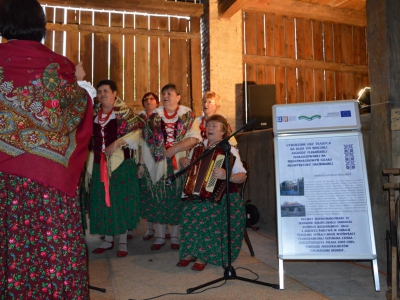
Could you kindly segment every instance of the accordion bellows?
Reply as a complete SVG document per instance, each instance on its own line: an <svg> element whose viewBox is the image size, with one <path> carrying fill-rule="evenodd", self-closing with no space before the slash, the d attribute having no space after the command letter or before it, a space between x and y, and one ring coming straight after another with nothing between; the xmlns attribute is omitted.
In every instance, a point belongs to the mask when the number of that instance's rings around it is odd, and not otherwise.
<svg viewBox="0 0 400 300"><path fill-rule="evenodd" d="M211 153L204 157L189 169L184 188L184 192L188 198L185 198L188 200L193 198L198 199L206 200L217 203L221 202L226 186L226 180L220 180L212 177L212 173L215 167L226 169L225 158L225 154L218 146L211 149L202 146L198 146L193 150L192 163L205 151L210 149ZM230 172L233 166L235 157L230 152Z"/></svg>

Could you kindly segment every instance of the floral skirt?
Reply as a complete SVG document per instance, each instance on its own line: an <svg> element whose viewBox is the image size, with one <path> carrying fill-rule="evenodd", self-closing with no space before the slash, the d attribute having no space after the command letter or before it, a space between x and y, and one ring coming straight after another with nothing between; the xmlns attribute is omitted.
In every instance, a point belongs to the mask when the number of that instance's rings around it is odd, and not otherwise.
<svg viewBox="0 0 400 300"><path fill-rule="evenodd" d="M139 190L141 205L141 217L145 219L147 219L149 215L149 205L148 205L151 192L149 194L148 187L148 182L151 182L150 176L148 171L146 167L144 167L144 173L143 177L139 180Z"/></svg>
<svg viewBox="0 0 400 300"><path fill-rule="evenodd" d="M183 203L181 200L182 192L185 176L178 177L170 186L165 186L165 180L166 176L164 176L155 184L153 184L146 167L144 177L141 181L141 194L140 192L141 200L141 217L147 219L148 221L175 225L179 224L181 214L183 207ZM173 174L174 172L171 158L166 161L168 165L167 170L167 174Z"/></svg>
<svg viewBox="0 0 400 300"><path fill-rule="evenodd" d="M90 189L90 224L89 226L91 234L103 234L107 235L124 234L126 230L136 228L140 220L139 182L137 175L137 169L136 164L133 160L127 159L113 172L109 181L109 189L111 206L109 208L105 202L105 194L104 185L100 180L100 164L94 164Z"/></svg>
<svg viewBox="0 0 400 300"><path fill-rule="evenodd" d="M220 266L228 264L227 220L226 199L225 195L219 205L208 201L198 200L190 200L185 203L181 218L181 225L180 260L189 254L204 261L211 264ZM245 206L243 201L237 193L230 193L230 200L231 249L231 257L232 261L236 259L241 248L245 226Z"/></svg>
<svg viewBox="0 0 400 300"><path fill-rule="evenodd" d="M0 299L88 299L88 277L86 255L86 249L81 219L81 212L80 203L77 197L70 197L55 188L24 178L0 172Z"/></svg>

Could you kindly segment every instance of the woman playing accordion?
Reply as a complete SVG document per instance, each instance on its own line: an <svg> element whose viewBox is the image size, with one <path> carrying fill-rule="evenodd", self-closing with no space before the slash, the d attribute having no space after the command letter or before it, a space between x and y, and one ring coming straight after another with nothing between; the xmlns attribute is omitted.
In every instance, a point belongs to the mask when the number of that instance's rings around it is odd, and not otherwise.
<svg viewBox="0 0 400 300"><path fill-rule="evenodd" d="M188 266L190 262L195 262L191 269L197 271L202 271L208 263L221 266L228 264L227 218L225 194L219 204L201 199L194 199L186 201L184 207L181 217L181 223L180 260L176 266L183 267ZM241 247L245 225L245 207L243 201L238 195L235 183L243 183L246 179L246 171L243 166L237 149L231 146L231 152L236 158L234 163L230 180L230 205L231 221L231 256L232 260L236 259L239 253ZM220 141L228 135L228 124L226 118L220 115L213 115L206 120L206 130L207 140L204 141L204 145L208 147ZM216 179L225 180L226 176L226 170L218 167L213 169L211 176ZM183 166L187 166L191 161L187 158L181 158L179 163Z"/></svg>

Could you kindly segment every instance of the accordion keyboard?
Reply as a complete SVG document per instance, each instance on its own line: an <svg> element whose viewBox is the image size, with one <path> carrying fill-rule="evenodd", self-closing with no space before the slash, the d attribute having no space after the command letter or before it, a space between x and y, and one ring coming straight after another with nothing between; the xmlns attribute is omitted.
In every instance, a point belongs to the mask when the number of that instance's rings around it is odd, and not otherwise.
<svg viewBox="0 0 400 300"><path fill-rule="evenodd" d="M215 161L213 165L211 166L207 175L208 180L207 183L206 188L205 188L207 192L213 192L216 184L217 183L217 179L213 177L211 177L212 171L216 168L221 168L223 164L225 157L225 155L221 154L219 154L215 159Z"/></svg>

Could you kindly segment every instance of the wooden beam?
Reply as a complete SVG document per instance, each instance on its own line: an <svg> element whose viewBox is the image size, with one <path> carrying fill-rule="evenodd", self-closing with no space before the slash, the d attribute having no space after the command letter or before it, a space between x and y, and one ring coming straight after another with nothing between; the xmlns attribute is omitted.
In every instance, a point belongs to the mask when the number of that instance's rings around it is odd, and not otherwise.
<svg viewBox="0 0 400 300"><path fill-rule="evenodd" d="M201 54L201 40L194 39L189 41L190 61L190 74L189 79L191 104L191 108L195 115L202 115L202 76L201 72L196 71L202 69ZM200 19L195 19L193 18L191 22L192 25L191 28L194 32L200 32Z"/></svg>
<svg viewBox="0 0 400 300"><path fill-rule="evenodd" d="M364 65L356 65L350 66L343 63L327 62L321 61L307 60L288 58L265 56L243 54L243 63L255 64L262 65L269 65L279 67L283 67L300 68L318 70L326 70L344 72L350 72L355 73L368 74L368 66Z"/></svg>
<svg viewBox="0 0 400 300"><path fill-rule="evenodd" d="M192 17L200 17L203 13L203 5L198 3L194 4L194 3L179 2L159 0L38 0L43 5L58 6L67 7L106 10L115 10L131 12L137 12L159 14L163 14Z"/></svg>
<svg viewBox="0 0 400 300"><path fill-rule="evenodd" d="M299 1L293 0L247 0L245 4L242 6L242 10L252 11L273 13L290 17L304 18L318 21L344 24L363 27L366 27L366 13L361 11L337 8L326 5L321 5Z"/></svg>
<svg viewBox="0 0 400 300"><path fill-rule="evenodd" d="M129 35L148 36L165 37L177 39L200 39L200 33L192 33L158 30L137 29L129 28L112 27L104 26L81 25L73 24L68 24L46 23L46 30L64 31L68 32L81 31L86 31L94 33L109 33Z"/></svg>
<svg viewBox="0 0 400 300"><path fill-rule="evenodd" d="M218 3L218 8L219 16L223 18L228 18L232 17L235 13L242 9L242 8L246 3L249 0L220 0Z"/></svg>
<svg viewBox="0 0 400 300"><path fill-rule="evenodd" d="M290 17L304 18L313 20L352 25L357 26L366 27L366 15L365 11L361 11L348 9L343 9L326 5L322 5L294 0L219 0L218 7L220 18L230 18L239 10L273 13Z"/></svg>

